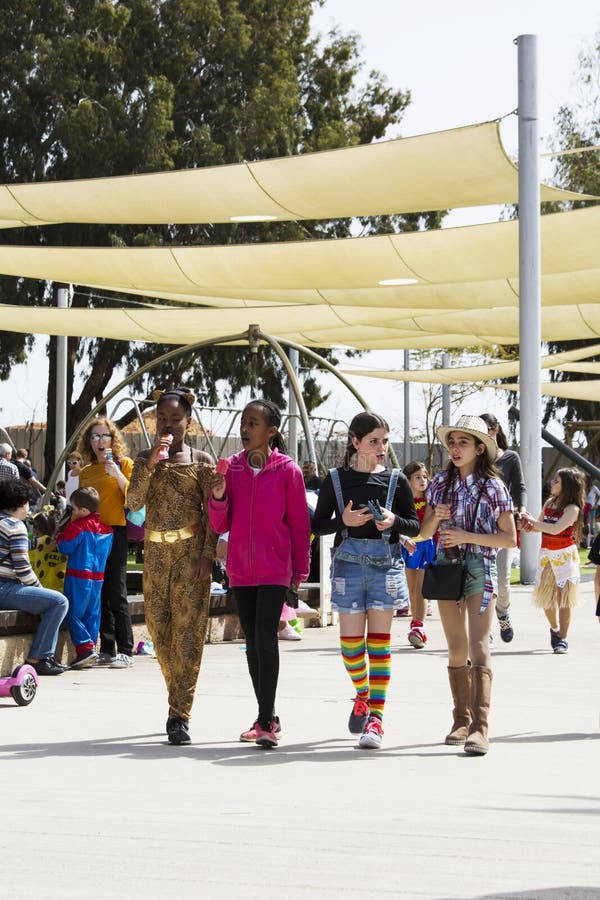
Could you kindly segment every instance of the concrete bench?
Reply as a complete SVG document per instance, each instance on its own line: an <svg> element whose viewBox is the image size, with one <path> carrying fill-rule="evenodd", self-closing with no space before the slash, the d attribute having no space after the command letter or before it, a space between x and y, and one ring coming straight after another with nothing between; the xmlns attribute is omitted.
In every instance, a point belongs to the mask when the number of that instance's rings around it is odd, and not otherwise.
<svg viewBox="0 0 600 900"><path fill-rule="evenodd" d="M23 662L29 650L33 634L37 629L39 618L17 610L0 610L0 675L8 675L15 666ZM235 603L232 593L212 593L207 631L207 643L243 640ZM127 576L127 589L134 636L134 648L140 641L151 640L145 623L142 571L128 571ZM335 620L329 609L329 590L321 591L320 585L316 583L301 586L299 594L306 603L314 608L317 614L312 618L305 619L305 626L321 626L332 624ZM55 655L59 661L66 663L75 656L65 624L60 632ZM323 571L322 576L328 585L328 575Z"/></svg>

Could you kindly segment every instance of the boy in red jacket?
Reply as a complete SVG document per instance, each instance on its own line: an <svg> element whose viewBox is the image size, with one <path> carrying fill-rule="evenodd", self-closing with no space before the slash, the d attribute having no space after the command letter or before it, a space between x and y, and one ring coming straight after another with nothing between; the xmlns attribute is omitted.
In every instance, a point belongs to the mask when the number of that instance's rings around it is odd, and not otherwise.
<svg viewBox="0 0 600 900"><path fill-rule="evenodd" d="M69 602L69 610L66 617L66 622L77 656L71 664L71 668L80 668L91 665L97 658L96 645L100 622L100 598L106 561L111 549L113 540L113 529L101 522L97 511L99 506L99 494L94 487L81 487L71 493L72 519L56 539L58 548L68 559L64 587L64 592Z"/></svg>

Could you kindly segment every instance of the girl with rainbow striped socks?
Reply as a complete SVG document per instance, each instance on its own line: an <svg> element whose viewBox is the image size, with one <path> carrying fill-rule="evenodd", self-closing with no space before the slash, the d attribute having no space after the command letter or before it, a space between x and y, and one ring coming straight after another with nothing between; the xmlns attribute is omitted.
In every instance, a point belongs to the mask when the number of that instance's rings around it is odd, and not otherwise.
<svg viewBox="0 0 600 900"><path fill-rule="evenodd" d="M351 733L360 734L359 747L378 750L383 740L383 714L390 673L391 626L395 608L406 603L408 592L398 535L417 536L419 525L409 482L399 469L388 470L385 465L389 442L389 426L383 418L371 412L362 412L353 418L349 428L348 441L343 466L330 471L322 484L312 524L314 534L336 533L332 566L332 607L339 613L342 659L356 692L348 724Z"/></svg>

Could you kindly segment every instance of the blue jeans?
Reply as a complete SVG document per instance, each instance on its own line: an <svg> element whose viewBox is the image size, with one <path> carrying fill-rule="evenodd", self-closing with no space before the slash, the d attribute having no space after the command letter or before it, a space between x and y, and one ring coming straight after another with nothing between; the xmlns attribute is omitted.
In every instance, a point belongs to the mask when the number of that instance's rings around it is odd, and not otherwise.
<svg viewBox="0 0 600 900"><path fill-rule="evenodd" d="M38 586L27 586L18 581L9 580L0 578L0 609L7 610L19 610L42 617L29 652L29 658L37 660L47 658L53 655L56 647L60 625L67 614L68 606L67 598L59 592Z"/></svg>

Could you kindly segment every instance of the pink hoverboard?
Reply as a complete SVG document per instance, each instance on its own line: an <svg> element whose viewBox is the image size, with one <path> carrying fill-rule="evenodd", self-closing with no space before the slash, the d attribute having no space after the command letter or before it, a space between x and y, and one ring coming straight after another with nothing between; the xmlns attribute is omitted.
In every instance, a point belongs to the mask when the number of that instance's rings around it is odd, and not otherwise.
<svg viewBox="0 0 600 900"><path fill-rule="evenodd" d="M32 702L36 694L38 683L38 677L34 668L28 664L24 664L16 667L10 677L0 678L0 697L6 697L11 696L19 706L27 706Z"/></svg>

